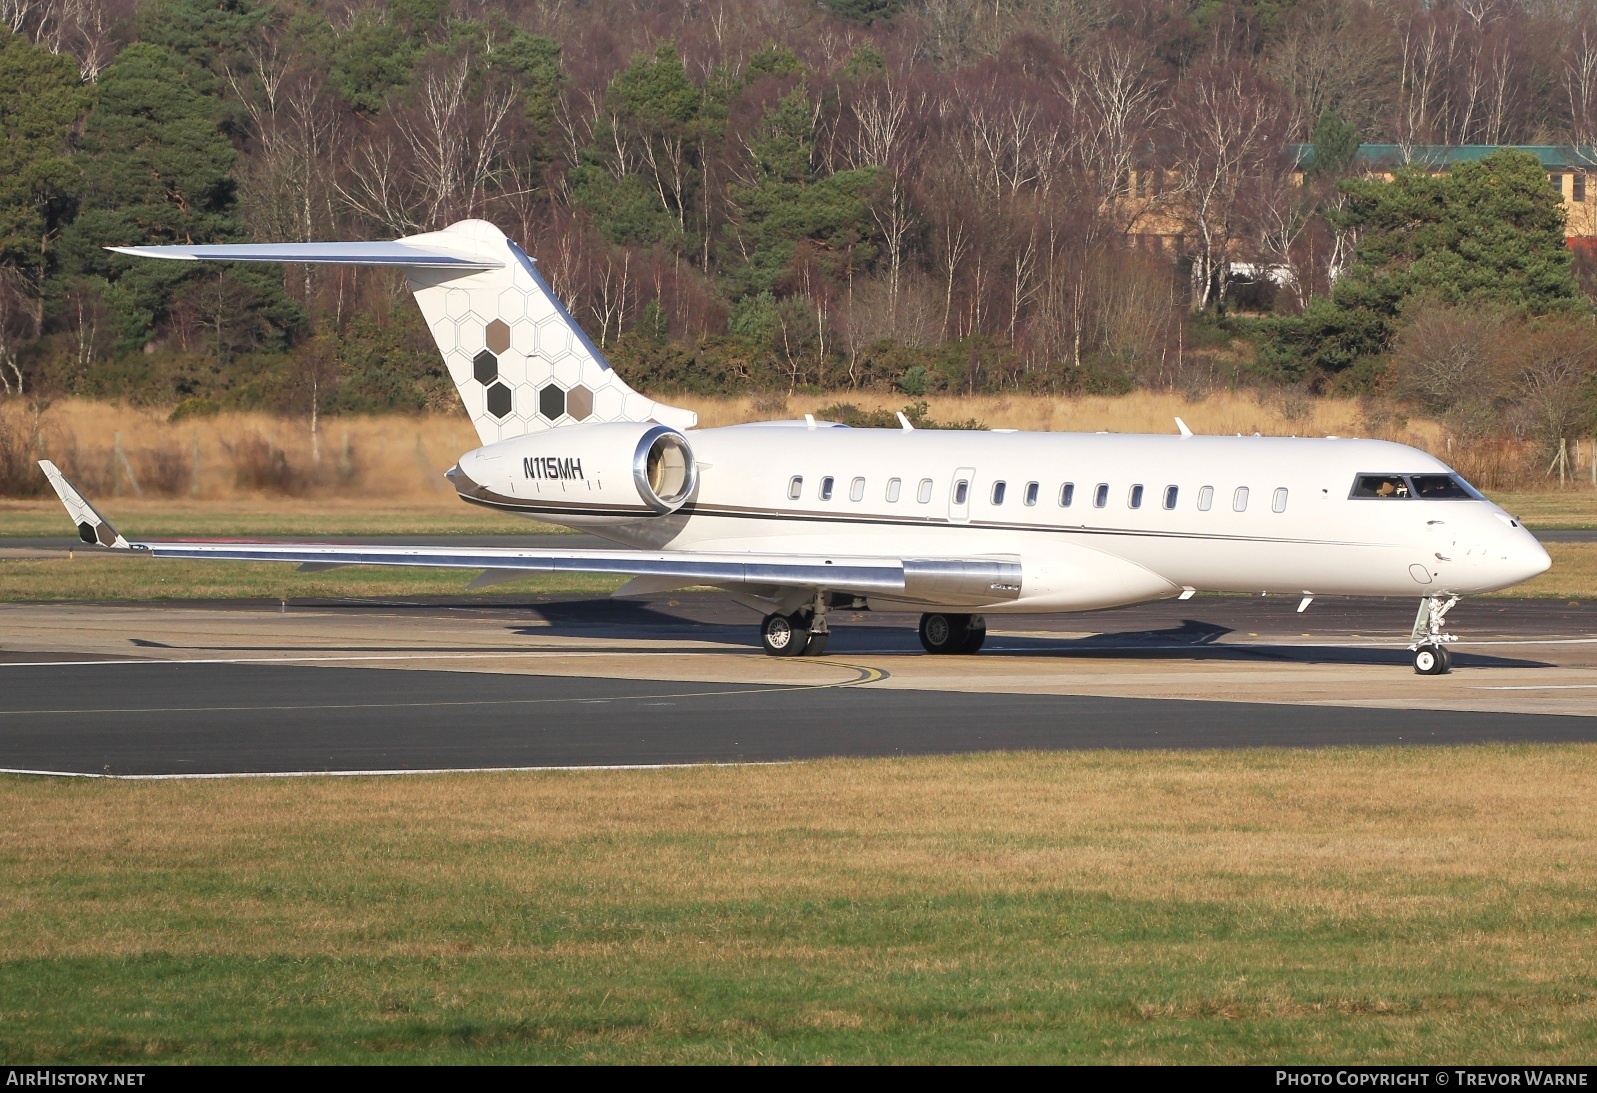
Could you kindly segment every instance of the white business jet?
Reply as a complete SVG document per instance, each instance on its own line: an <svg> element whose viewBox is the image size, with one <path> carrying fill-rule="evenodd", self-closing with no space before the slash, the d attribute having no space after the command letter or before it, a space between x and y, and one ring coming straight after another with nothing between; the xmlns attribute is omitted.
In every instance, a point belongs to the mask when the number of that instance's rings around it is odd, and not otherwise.
<svg viewBox="0 0 1597 1093"><path fill-rule="evenodd" d="M1215 591L1301 596L1300 611L1317 595L1417 596L1421 602L1411 637L1416 672L1441 675L1451 668L1444 617L1461 595L1502 589L1547 570L1550 558L1532 535L1434 457L1410 447L1372 440L1194 436L1181 422L1179 436L942 431L854 429L809 419L696 430L696 415L630 390L554 295L530 258L491 223L467 221L391 242L125 247L122 254L180 260L386 265L402 267L483 444L445 473L466 502L581 529L619 544L612 550L349 546L311 543L130 542L117 533L48 461L41 464L86 542L167 558L293 562L310 571L357 564L480 569L471 588L542 572L577 571L627 575L620 595L713 585L762 615L761 644L773 656L820 655L827 648L829 609L921 611L920 640L931 654L975 653L986 638L986 615L1083 611Z"/></svg>

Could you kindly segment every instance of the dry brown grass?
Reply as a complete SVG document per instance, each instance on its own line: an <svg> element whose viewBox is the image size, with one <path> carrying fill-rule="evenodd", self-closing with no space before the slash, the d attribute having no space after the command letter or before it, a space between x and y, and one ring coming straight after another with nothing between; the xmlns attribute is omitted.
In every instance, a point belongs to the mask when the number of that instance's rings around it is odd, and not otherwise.
<svg viewBox="0 0 1597 1093"><path fill-rule="evenodd" d="M1171 434L1177 431L1173 419L1180 415L1194 431L1210 434L1385 436L1424 446L1442 443L1440 427L1430 421L1394 419L1372 421L1359 400L1217 392L1197 401L1174 392L1141 391L1125 396L932 396L925 398L934 421L977 419L990 427L1026 430ZM784 412L767 395L715 400L683 397L680 403L699 412L702 428L756 420ZM835 392L816 395L795 395L785 400L786 416L798 417L840 402L852 403L862 408L896 410L919 400L897 393Z"/></svg>
<svg viewBox="0 0 1597 1093"><path fill-rule="evenodd" d="M401 1058L1265 1061L1579 1061L1591 1057L1597 951L1589 942L1591 900L1597 889L1597 748L1568 746L1248 752L1019 754L676 770L143 784L0 780L0 1039L11 1059L206 1058Z"/></svg>
<svg viewBox="0 0 1597 1093"><path fill-rule="evenodd" d="M313 442L308 421L257 413L228 413L169 422L166 412L83 400L63 400L48 407L41 416L29 457L54 459L82 489L98 496L216 500L261 500L380 495L389 503L445 501L458 507L453 490L442 476L460 454L477 446L476 434L463 414L324 418ZM48 492L41 475L34 469L36 492Z"/></svg>
<svg viewBox="0 0 1597 1093"><path fill-rule="evenodd" d="M36 417L19 403L0 405L0 498L48 494L32 460L54 458L82 488L94 496L277 504L287 497L306 504L344 498L392 505L450 510L459 506L441 473L479 441L463 413L323 419L314 445L307 421L248 412L167 422L165 412L78 400L61 400ZM1524 450L1456 451L1438 423L1396 415L1358 400L1220 391L1196 401L1175 393L1144 391L1121 397L993 396L928 398L929 414L936 422L975 419L997 429L1173 433L1178 415L1200 434L1372 436L1416 445L1489 482L1519 482L1522 488L1552 490L1544 475L1527 472ZM667 397L698 412L702 428L816 412L842 401L867 409L897 410L914 400L897 393L837 393L729 398ZM1597 497L1588 483L1590 455L1583 447L1580 481L1564 494Z"/></svg>
<svg viewBox="0 0 1597 1093"><path fill-rule="evenodd" d="M381 924L443 916L466 890L565 894L604 904L820 899L841 892L864 901L928 892L1019 893L1062 886L1125 900L1222 901L1263 913L1288 912L1305 925L1373 913L1399 921L1459 910L1460 884L1526 892L1526 921L1546 900L1570 911L1596 884L1597 748L1561 747L1164 754L1090 753L811 763L676 771L91 785L33 781L0 783L0 814L10 858L0 925L0 959L194 951L276 953L389 951ZM413 893L404 906L327 903L305 890L296 909L244 900L211 928L195 931L179 906L206 904L208 895L136 885L92 907L52 908L38 889L68 857L104 880L159 869L212 869L241 880L270 868L333 884L339 876L381 878ZM1526 940L1511 951L1551 973L1575 974ZM403 943L412 952L455 953L456 941L420 934ZM1597 973L1597 949L1561 957Z"/></svg>

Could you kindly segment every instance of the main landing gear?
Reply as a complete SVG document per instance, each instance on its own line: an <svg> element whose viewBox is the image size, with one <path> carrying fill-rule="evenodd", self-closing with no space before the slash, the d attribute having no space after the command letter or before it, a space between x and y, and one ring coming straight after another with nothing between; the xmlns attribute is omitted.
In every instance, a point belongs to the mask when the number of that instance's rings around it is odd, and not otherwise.
<svg viewBox="0 0 1597 1093"><path fill-rule="evenodd" d="M980 650L986 639L986 623L982 616L929 613L921 617L919 628L920 641L927 652L933 654L974 654Z"/></svg>
<svg viewBox="0 0 1597 1093"><path fill-rule="evenodd" d="M817 596L815 608L796 611L790 614L772 613L765 616L760 627L761 642L765 652L772 656L820 656L825 654L829 637L829 628L826 620L824 600Z"/></svg>
<svg viewBox="0 0 1597 1093"><path fill-rule="evenodd" d="M1414 669L1417 674L1428 675L1448 674L1452 669L1452 658L1446 644L1457 640L1455 636L1445 632L1444 625L1446 614L1460 599L1456 596L1430 596L1422 599L1412 632L1410 649L1414 654Z"/></svg>

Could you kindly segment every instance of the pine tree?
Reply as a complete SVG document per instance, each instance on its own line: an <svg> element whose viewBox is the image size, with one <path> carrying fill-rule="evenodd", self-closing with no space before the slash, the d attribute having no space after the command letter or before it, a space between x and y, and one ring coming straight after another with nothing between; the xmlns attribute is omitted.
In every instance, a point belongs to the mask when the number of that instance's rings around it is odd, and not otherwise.
<svg viewBox="0 0 1597 1093"><path fill-rule="evenodd" d="M774 289L802 244L818 257L825 271L836 279L844 276L847 268L868 265L876 253L876 230L867 203L880 173L872 167L821 175L813 166L814 107L802 85L779 101L766 115L749 147L752 182L730 189L737 216L727 227L723 265L732 297Z"/></svg>
<svg viewBox="0 0 1597 1093"><path fill-rule="evenodd" d="M1343 230L1359 233L1353 264L1338 281L1331 299L1317 299L1301 316L1271 320L1262 326L1261 360L1287 379L1352 371L1356 378L1375 373L1405 311L1420 303L1494 306L1533 316L1586 308L1573 274L1572 257L1564 240L1564 211L1536 156L1506 149L1436 174L1415 169L1399 171L1391 180L1345 179L1338 185L1347 199L1344 209L1328 213Z"/></svg>
<svg viewBox="0 0 1597 1093"><path fill-rule="evenodd" d="M111 245L222 242L244 237L236 215L235 151L218 126L224 110L219 99L195 87L203 81L183 59L166 48L138 42L123 50L101 80L99 98L83 133L83 210L65 234L61 249L62 277L95 282L117 319L120 347L130 349L145 344L185 293L202 293L205 308L218 316L218 346L225 357L228 347L220 332L223 321L248 335L246 342L278 340L298 319L297 309L285 296L270 270L215 270L185 264L136 261L107 253L103 248Z"/></svg>

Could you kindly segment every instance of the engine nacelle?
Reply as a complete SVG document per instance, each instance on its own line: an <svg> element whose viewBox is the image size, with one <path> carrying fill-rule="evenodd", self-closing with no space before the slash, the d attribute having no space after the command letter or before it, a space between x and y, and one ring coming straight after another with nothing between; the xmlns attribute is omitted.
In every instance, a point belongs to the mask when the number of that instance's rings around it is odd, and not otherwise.
<svg viewBox="0 0 1597 1093"><path fill-rule="evenodd" d="M469 501L511 511L544 515L563 523L610 524L669 515L683 506L697 485L696 465L687 439L674 428L654 423L596 423L568 426L504 440L467 453L448 474L461 496Z"/></svg>

